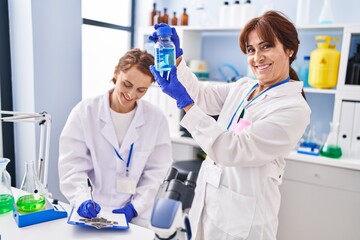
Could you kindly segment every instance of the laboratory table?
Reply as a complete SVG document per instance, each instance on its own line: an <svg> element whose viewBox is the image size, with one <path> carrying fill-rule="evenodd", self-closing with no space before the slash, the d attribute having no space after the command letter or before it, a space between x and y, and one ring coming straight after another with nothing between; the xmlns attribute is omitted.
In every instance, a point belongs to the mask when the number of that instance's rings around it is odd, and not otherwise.
<svg viewBox="0 0 360 240"><path fill-rule="evenodd" d="M67 223L67 218L63 218L20 228L17 226L12 211L4 214L0 214L0 240L46 240L50 239L77 240L81 239L92 240L114 240L118 239L123 240L154 240L154 233L149 229L132 224L128 230L103 229L99 229L88 227L71 225ZM59 203L69 214L71 210L70 205L63 203Z"/></svg>

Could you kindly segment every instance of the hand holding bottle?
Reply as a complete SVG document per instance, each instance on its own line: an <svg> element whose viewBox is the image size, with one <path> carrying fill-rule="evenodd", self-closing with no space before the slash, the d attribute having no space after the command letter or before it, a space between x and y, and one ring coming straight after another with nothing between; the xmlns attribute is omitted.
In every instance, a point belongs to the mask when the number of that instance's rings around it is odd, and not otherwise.
<svg viewBox="0 0 360 240"><path fill-rule="evenodd" d="M176 58L182 56L183 52L183 51L180 47L180 40L177 33L175 28L173 27L171 27L172 31L172 34L171 39L175 46L175 50ZM156 30L151 36L149 36L149 40L153 41L155 44L158 40L158 35ZM169 25L164 23L159 23L161 24L156 24L154 25L154 29L157 30L158 28L163 27L170 27Z"/></svg>
<svg viewBox="0 0 360 240"><path fill-rule="evenodd" d="M180 82L177 77L176 68L177 67L172 67L170 73L169 72L169 77L168 81L167 78L168 72L164 72L162 77L160 74L156 69L155 66L150 66L150 70L152 74L153 74L156 81L159 85L163 92L165 93L177 101L177 108L182 109L194 103L194 102L183 85Z"/></svg>

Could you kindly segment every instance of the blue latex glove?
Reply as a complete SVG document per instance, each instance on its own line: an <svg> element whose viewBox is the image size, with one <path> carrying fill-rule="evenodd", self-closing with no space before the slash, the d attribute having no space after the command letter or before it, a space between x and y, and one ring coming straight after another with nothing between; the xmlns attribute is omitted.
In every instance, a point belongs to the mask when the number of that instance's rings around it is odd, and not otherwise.
<svg viewBox="0 0 360 240"><path fill-rule="evenodd" d="M171 39L175 46L176 55L176 59L177 58L183 55L183 51L180 47L180 40L176 31L174 27L171 27L172 31L172 34ZM158 38L157 32L155 31L150 37L149 35L149 40L153 41L155 43L157 42ZM159 23L161 24L155 24L154 27L156 31L159 27L170 27L169 25L164 23Z"/></svg>
<svg viewBox="0 0 360 240"><path fill-rule="evenodd" d="M170 80L166 80L166 79L168 72L164 71L163 74L163 78L157 70L156 69L154 65L150 66L150 70L154 77L156 81L164 93L165 93L177 101L177 107L181 109L195 102L192 99L189 95L185 88L179 81L177 77L176 68L177 67L172 67L170 72L169 79Z"/></svg>
<svg viewBox="0 0 360 240"><path fill-rule="evenodd" d="M116 209L113 210L112 213L121 213L125 214L125 215L127 222L129 222L135 217L138 215L134 207L130 202L129 204L128 204L122 208Z"/></svg>
<svg viewBox="0 0 360 240"><path fill-rule="evenodd" d="M101 209L100 205L95 202L94 202L91 200L86 200L78 207L77 212L80 216L87 218L95 218L100 211ZM95 209L94 207L95 204Z"/></svg>

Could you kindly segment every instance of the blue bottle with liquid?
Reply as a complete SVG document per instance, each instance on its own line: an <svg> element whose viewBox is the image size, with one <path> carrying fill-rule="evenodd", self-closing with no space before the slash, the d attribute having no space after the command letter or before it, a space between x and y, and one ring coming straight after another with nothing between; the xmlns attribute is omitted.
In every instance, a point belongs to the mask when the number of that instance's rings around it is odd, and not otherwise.
<svg viewBox="0 0 360 240"><path fill-rule="evenodd" d="M310 56L304 56L304 61L302 65L300 67L298 71L298 77L303 81L304 87L311 87L308 80L309 78L309 70Z"/></svg>
<svg viewBox="0 0 360 240"><path fill-rule="evenodd" d="M155 64L156 70L161 72L164 71L170 71L173 66L177 66L176 65L175 46L173 42L171 41L172 31L171 27L161 27L157 29L158 40L154 47Z"/></svg>

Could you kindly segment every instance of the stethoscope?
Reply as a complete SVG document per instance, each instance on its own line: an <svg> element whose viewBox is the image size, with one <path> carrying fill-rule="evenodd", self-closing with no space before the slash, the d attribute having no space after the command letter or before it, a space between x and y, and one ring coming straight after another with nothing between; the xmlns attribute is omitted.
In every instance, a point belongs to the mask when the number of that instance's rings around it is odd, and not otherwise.
<svg viewBox="0 0 360 240"><path fill-rule="evenodd" d="M286 79L279 82L267 88L260 92L260 94L259 94L246 103L244 107L242 108L244 109L250 104L257 99L263 94L271 89L279 86L288 82L289 82L290 78L291 77L287 77ZM249 91L242 100L238 106L231 119L227 127L227 130L230 130L229 129L232 124L234 119L238 112L238 111L243 104L244 102L258 85L260 84L256 83ZM243 111L242 114L240 115L243 115Z"/></svg>
<svg viewBox="0 0 360 240"><path fill-rule="evenodd" d="M128 177L129 173L129 168L131 160L132 153L134 144L133 142L130 147L130 149L126 165L126 177ZM120 160L124 161L124 160L115 148L114 149L114 150L117 156Z"/></svg>

